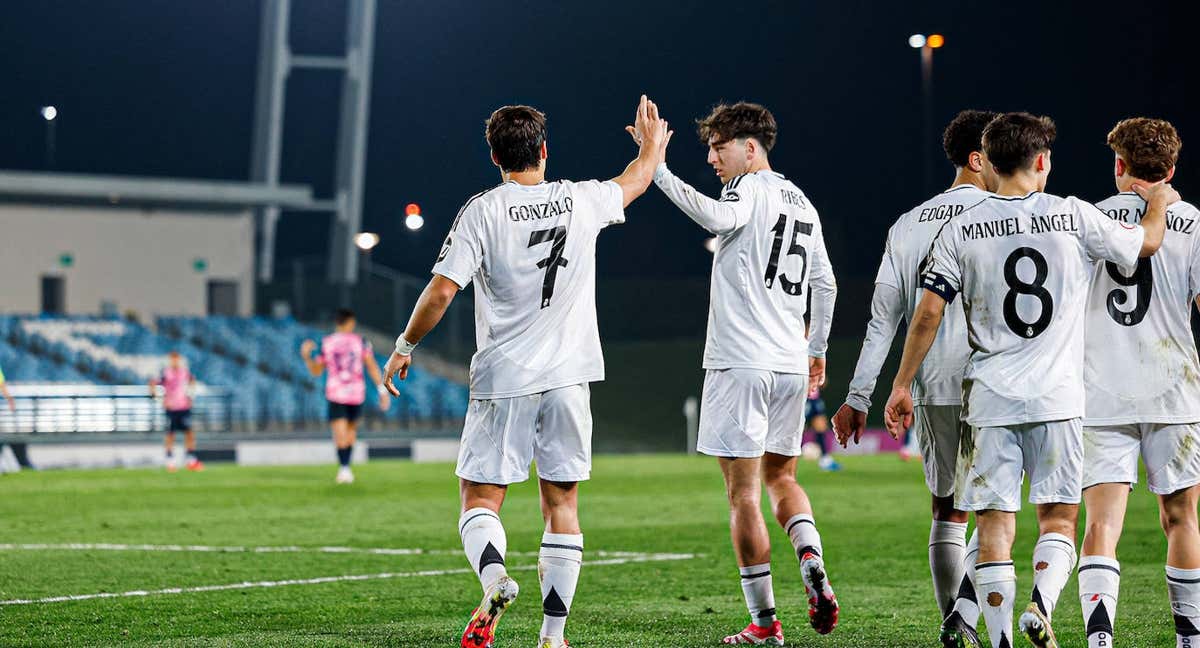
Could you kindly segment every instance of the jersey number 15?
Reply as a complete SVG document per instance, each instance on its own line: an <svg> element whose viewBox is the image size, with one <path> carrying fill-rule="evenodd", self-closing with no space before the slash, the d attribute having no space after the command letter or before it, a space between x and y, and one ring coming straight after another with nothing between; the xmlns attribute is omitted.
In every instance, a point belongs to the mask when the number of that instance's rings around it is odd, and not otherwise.
<svg viewBox="0 0 1200 648"><path fill-rule="evenodd" d="M777 222L771 230L774 234L771 251L766 269L764 279L767 289L772 289L777 277L783 290L788 295L798 296L803 294L804 279L808 269L808 252L801 244L798 239L801 234L811 235L813 228L812 224L796 220L792 232L791 241L786 254L799 256L802 262L802 266L799 280L795 282L789 280L786 274L779 274L778 266L782 250L784 235L787 225L787 214L780 214Z"/></svg>

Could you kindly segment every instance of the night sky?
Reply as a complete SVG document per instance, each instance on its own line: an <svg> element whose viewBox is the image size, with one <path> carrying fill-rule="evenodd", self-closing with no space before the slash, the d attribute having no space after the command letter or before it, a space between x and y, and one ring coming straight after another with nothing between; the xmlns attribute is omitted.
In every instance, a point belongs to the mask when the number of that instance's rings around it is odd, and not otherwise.
<svg viewBox="0 0 1200 648"><path fill-rule="evenodd" d="M520 2L379 0L363 227L383 235L375 260L414 274L426 274L450 221L465 198L500 181L487 156L482 121L498 105L520 102L538 106L550 116L549 178L607 178L618 174L635 152L622 127L631 121L638 94L648 92L678 131L667 159L676 173L712 195L719 189L691 123L716 101L748 99L768 105L781 125L772 165L802 187L820 211L838 278L870 281L888 224L935 189L922 186L922 153L921 118L918 54L905 42L912 32L943 33L948 44L935 54L935 135L958 109L1027 110L1052 116L1060 127L1049 191L1099 200L1112 192L1111 157L1103 138L1116 119L1137 115L1165 117L1177 124L1185 143L1176 185L1187 200L1200 178L1191 153L1200 146L1200 116L1186 101L1186 88L1200 80L1184 3L781 2L767 3ZM44 169L42 104L58 108L58 171L245 180L248 176L259 20L258 3L247 0L217 2L49 1L6 2L0 13L0 134L0 169ZM653 189L628 210L628 224L606 233L599 246L601 277L703 278L712 260L700 244L707 236ZM335 72L297 71L288 82L283 181L310 184L324 197L331 190L339 83ZM344 39L344 6L332 0L295 0L291 43L295 53L337 53ZM327 215L287 214L282 224L279 261L326 251ZM420 202L429 222L418 235L402 229L403 205ZM939 158L939 189L950 181L953 169Z"/></svg>

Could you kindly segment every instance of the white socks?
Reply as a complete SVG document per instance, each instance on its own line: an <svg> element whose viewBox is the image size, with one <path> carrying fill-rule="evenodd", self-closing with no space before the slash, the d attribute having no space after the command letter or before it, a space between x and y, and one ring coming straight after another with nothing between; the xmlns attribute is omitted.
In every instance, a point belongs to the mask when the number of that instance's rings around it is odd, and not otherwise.
<svg viewBox="0 0 1200 648"><path fill-rule="evenodd" d="M538 568L543 604L544 617L541 632L542 637L563 638L567 619L576 588L583 557L583 536L579 534L557 534L546 532L543 536L539 553Z"/></svg>
<svg viewBox="0 0 1200 648"><path fill-rule="evenodd" d="M813 517L809 514L798 514L790 517L785 525L785 530L796 552L797 558L802 559L805 552L812 553L820 558L822 554L821 537L817 531Z"/></svg>
<svg viewBox="0 0 1200 648"><path fill-rule="evenodd" d="M1039 537L1033 553L1034 578L1031 600L1039 605L1046 618L1051 618L1059 597L1075 567L1076 555L1074 542L1066 536L1055 533L1048 533Z"/></svg>
<svg viewBox="0 0 1200 648"><path fill-rule="evenodd" d="M1080 561L1078 571L1079 594L1088 644L1088 648L1113 648L1113 625L1115 618L1119 588L1120 572L1118 560L1102 556L1084 556Z"/></svg>
<svg viewBox="0 0 1200 648"><path fill-rule="evenodd" d="M1177 648L1194 648L1200 645L1200 569L1180 569L1167 565L1165 569L1170 603L1175 620Z"/></svg>
<svg viewBox="0 0 1200 648"><path fill-rule="evenodd" d="M963 559L965 551L967 524L934 520L931 525L929 541L929 561L935 596L942 618L946 617L952 609L963 578Z"/></svg>
<svg viewBox="0 0 1200 648"><path fill-rule="evenodd" d="M993 648L1013 648L1012 635L1013 605L1016 592L1016 577L1012 561L995 561L997 562L979 563L976 567L977 595Z"/></svg>
<svg viewBox="0 0 1200 648"><path fill-rule="evenodd" d="M972 532L964 554L962 564L962 574L956 597L951 612L947 616L958 614L966 624L973 628L977 627L981 611L976 595L976 578L975 565L979 551L978 536L978 530Z"/></svg>
<svg viewBox="0 0 1200 648"><path fill-rule="evenodd" d="M461 515L459 522L459 532L467 558L477 573L484 591L502 577L507 575L504 559L507 547L507 543L504 528L497 514L487 508L474 508L466 511Z"/></svg>
<svg viewBox="0 0 1200 648"><path fill-rule="evenodd" d="M770 562L758 565L748 566L739 568L741 584L745 599L751 618L751 622L760 627L769 628L776 619L776 613L770 568Z"/></svg>

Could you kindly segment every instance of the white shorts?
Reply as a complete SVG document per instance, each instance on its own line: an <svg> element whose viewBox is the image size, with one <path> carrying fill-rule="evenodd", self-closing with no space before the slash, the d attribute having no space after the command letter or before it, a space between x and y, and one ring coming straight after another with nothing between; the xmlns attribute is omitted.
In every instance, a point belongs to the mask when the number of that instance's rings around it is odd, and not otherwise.
<svg viewBox="0 0 1200 648"><path fill-rule="evenodd" d="M1085 465L1083 488L1103 483L1127 483L1131 485L1137 482L1139 453L1146 467L1149 490L1156 494L1167 495L1200 483L1200 424L1133 424L1083 427Z"/></svg>
<svg viewBox="0 0 1200 648"><path fill-rule="evenodd" d="M544 480L560 482L586 481L590 477L592 420L590 409L590 389L588 384L579 384L531 395L489 400L471 400L466 415L456 471L460 478L477 483L494 484L509 484L528 480L530 461L536 459L538 476Z"/></svg>
<svg viewBox="0 0 1200 648"><path fill-rule="evenodd" d="M1015 512L1021 509L1022 472L1030 478L1029 502L1035 504L1059 503L1078 504L1081 498L1083 466L1082 424L1079 418L1060 421L1023 424L1004 427L969 428L962 441L963 451L958 466L955 508L966 511L997 510Z"/></svg>
<svg viewBox="0 0 1200 648"><path fill-rule="evenodd" d="M924 405L915 407L913 431L918 440L923 461L927 487L934 496L941 498L949 497L955 492L956 468L958 460L960 444L966 426L960 419L961 405Z"/></svg>
<svg viewBox="0 0 1200 648"><path fill-rule="evenodd" d="M708 455L720 457L760 457L766 452L788 456L800 456L808 388L808 375L750 369L707 370L704 384L699 424L697 450Z"/></svg>

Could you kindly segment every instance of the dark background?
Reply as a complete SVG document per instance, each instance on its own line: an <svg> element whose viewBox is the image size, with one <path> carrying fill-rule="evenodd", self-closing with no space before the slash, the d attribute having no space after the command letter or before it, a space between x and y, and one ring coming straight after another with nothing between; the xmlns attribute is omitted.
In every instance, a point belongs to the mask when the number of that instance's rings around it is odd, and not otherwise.
<svg viewBox="0 0 1200 648"><path fill-rule="evenodd" d="M639 93L649 93L678 131L667 159L680 176L712 195L720 189L691 126L715 101L749 99L771 107L781 127L772 165L802 187L820 211L840 285L835 335L857 341L864 330L870 289L887 227L897 215L950 183L953 170L939 155L941 127L962 107L1050 114L1060 125L1049 191L1098 200L1114 192L1105 134L1118 119L1138 114L1173 120L1186 143L1175 183L1187 199L1198 178L1188 142L1200 122L1187 90L1200 78L1192 37L1197 27L1184 3L782 2L519 2L379 0L363 229L382 234L374 262L424 277L455 212L467 197L500 181L487 156L482 121L498 105L520 102L540 107L550 115L550 178L584 178L616 176L635 152L622 127L630 122ZM260 8L257 2L109 1L6 2L0 13L0 169L44 169L42 104L58 107L56 171L244 180L248 177ZM653 189L628 210L628 225L607 230L599 247L602 324L606 339L702 337L710 254L701 247L706 235ZM282 181L312 184L325 197L332 186L339 75L299 70L289 79ZM297 54L340 53L344 39L344 4L330 0L295 0L290 43ZM287 214L281 224L278 262L326 252L327 215ZM910 33L944 33L947 44L934 55L934 141L922 141L919 55L906 44ZM421 203L428 225L416 234L402 227L403 206ZM922 186L922 154L938 154L937 186ZM854 343L841 364L853 364Z"/></svg>

